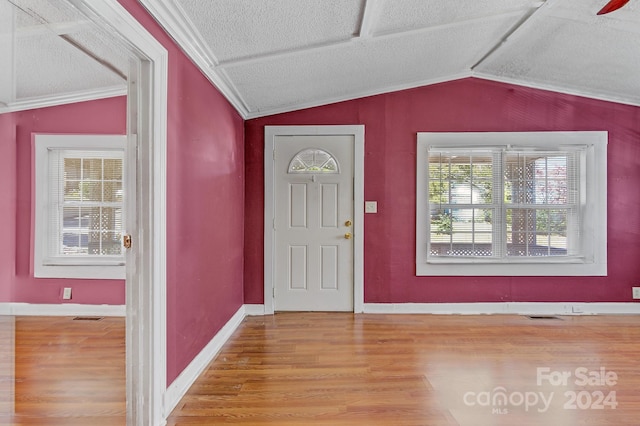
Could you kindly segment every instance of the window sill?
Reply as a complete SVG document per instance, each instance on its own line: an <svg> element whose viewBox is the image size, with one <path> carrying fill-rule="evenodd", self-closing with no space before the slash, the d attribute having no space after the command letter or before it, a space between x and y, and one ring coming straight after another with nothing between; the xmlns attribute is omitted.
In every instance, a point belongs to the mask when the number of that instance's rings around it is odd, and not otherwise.
<svg viewBox="0 0 640 426"><path fill-rule="evenodd" d="M122 264L116 264L112 265L36 265L34 269L34 278L56 278L79 279L100 279L123 280L126 278L126 267Z"/></svg>
<svg viewBox="0 0 640 426"><path fill-rule="evenodd" d="M449 262L445 263L416 263L416 276L607 276L607 263L485 263L468 263Z"/></svg>
<svg viewBox="0 0 640 426"><path fill-rule="evenodd" d="M511 257L502 259L490 257L450 257L441 256L437 257L428 257L426 264L452 264L456 265L463 264L489 264L499 266L504 265L541 264L548 265L569 264L582 264L593 263L586 261L584 257L572 256L545 256Z"/></svg>

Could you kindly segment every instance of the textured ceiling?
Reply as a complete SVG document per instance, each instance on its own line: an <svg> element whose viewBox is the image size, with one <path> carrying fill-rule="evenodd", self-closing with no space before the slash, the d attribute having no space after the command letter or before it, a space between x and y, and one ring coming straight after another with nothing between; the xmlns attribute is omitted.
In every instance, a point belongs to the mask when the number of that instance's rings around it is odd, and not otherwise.
<svg viewBox="0 0 640 426"><path fill-rule="evenodd" d="M623 8L608 15L595 16L607 0L460 0L454 1L406 0L140 0L245 117L265 115L469 76L474 76L640 105L640 0L632 0Z"/></svg>
<svg viewBox="0 0 640 426"><path fill-rule="evenodd" d="M502 0L480 1L451 1L443 2L424 0L379 0L380 4L375 25L375 34L382 34L436 26L471 20L491 17L497 15L514 12L518 15L528 8L538 5L530 0Z"/></svg>
<svg viewBox="0 0 640 426"><path fill-rule="evenodd" d="M55 100L66 102L126 93L126 76L129 58L125 51L111 35L103 32L72 7L62 0L0 0L0 55L2 62L0 69L0 112L47 104Z"/></svg>
<svg viewBox="0 0 640 426"><path fill-rule="evenodd" d="M140 0L245 118L260 116L470 76L508 82L632 104L640 106L640 0L632 0L620 10L599 17L595 14L608 0L466 0L446 1L424 0ZM0 108L30 100L57 98L73 99L77 93L98 96L126 89L126 70L129 59L111 35L100 31L63 0L0 0ZM9 65L6 58L15 58Z"/></svg>
<svg viewBox="0 0 640 426"><path fill-rule="evenodd" d="M607 15L595 16L605 2L598 0L564 0L549 5L534 16L494 54L481 64L476 70L478 74L561 90L640 105L640 1L632 0L624 8Z"/></svg>
<svg viewBox="0 0 640 426"><path fill-rule="evenodd" d="M324 43L350 39L357 29L364 0L290 0L266 1L244 0L220 1L180 0L180 4L193 23L195 30L200 32L207 41L217 60L221 62L315 45Z"/></svg>
<svg viewBox="0 0 640 426"><path fill-rule="evenodd" d="M444 80L455 77L479 60L481 53L491 48L494 40L510 28L514 20L509 18L503 18L489 22L476 21L467 25L464 32L452 33L446 29L365 40L356 40L347 44L320 49L304 50L292 55L269 58L250 63L224 66L226 74L240 93L250 112L258 112L276 109L289 109L293 106L327 102L342 99L346 96L350 98L393 89L430 83L437 80ZM416 52L409 56L406 52Z"/></svg>

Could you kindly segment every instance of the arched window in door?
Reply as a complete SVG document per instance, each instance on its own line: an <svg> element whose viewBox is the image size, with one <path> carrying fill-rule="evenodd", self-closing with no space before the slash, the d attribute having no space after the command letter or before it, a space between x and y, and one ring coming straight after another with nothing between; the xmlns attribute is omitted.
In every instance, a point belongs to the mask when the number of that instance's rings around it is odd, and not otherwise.
<svg viewBox="0 0 640 426"><path fill-rule="evenodd" d="M335 174L339 173L339 166L337 160L328 152L324 150L315 148L309 148L298 152L292 159L289 164L288 173L293 174Z"/></svg>

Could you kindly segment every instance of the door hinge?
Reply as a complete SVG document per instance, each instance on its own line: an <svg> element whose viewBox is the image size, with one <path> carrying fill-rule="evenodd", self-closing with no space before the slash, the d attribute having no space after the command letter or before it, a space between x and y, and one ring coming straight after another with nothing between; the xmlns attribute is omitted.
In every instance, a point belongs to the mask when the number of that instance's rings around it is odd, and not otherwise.
<svg viewBox="0 0 640 426"><path fill-rule="evenodd" d="M272 290L272 297L275 298L275 287L273 287Z"/></svg>

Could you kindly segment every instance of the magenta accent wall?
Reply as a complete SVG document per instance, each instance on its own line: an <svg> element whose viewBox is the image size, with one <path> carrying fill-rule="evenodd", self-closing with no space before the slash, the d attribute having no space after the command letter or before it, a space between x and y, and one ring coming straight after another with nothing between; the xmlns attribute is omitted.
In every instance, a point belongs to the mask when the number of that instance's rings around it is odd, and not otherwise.
<svg viewBox="0 0 640 426"><path fill-rule="evenodd" d="M63 302L82 304L109 304L120 305L125 303L125 293L124 280L46 279L34 278L31 265L33 233L32 211L33 195L33 178L32 133L109 134L126 134L126 97L119 97L107 99L31 110L0 115L0 120L12 122L14 134L6 139L2 138L2 151L7 153L0 158L2 173L7 175L8 191L13 202L8 202L5 214L14 216L7 222L12 225L3 233L13 245L13 249L8 249L6 258L2 255L2 262L9 262L8 268L11 274L15 273L13 279L0 283L0 295L3 287L9 289L9 296L5 301L39 304L63 304L61 293L63 287L71 287L73 291L73 300ZM0 129L7 127L0 124Z"/></svg>
<svg viewBox="0 0 640 426"><path fill-rule="evenodd" d="M139 4L133 0L120 0L121 4L169 51L167 190L167 384L171 383L243 304L244 184L244 120L218 91L199 71Z"/></svg>
<svg viewBox="0 0 640 426"><path fill-rule="evenodd" d="M631 286L640 283L640 190L640 108L471 78L246 121L245 126L246 215L245 230L245 303L263 303L263 150L265 125L365 124L365 200L378 200L378 214L365 215L365 247L364 258L365 303L436 302L554 302L559 301L592 302L631 302ZM468 131L570 131L575 130L605 130L609 132L608 165L608 277L415 277L415 219L416 133L423 131L463 132Z"/></svg>
<svg viewBox="0 0 640 426"><path fill-rule="evenodd" d="M16 202L16 154L15 131L15 116L11 114L0 114L0 191L3 206L0 210L0 235L4 236L0 240L0 302L11 302L13 298L13 281L15 273L15 228L16 212L15 208Z"/></svg>

